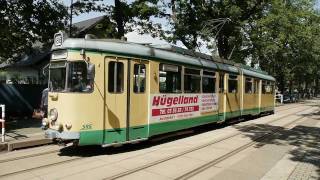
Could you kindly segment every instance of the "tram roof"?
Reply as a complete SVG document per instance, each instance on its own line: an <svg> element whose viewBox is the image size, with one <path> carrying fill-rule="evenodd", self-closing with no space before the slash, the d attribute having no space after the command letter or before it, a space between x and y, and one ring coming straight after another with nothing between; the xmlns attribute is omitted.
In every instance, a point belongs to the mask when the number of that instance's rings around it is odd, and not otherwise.
<svg viewBox="0 0 320 180"><path fill-rule="evenodd" d="M266 74L249 70L239 66L233 66L233 65L221 62L217 59L215 59L211 56L200 53L193 52L194 56L193 57L190 50L185 51L181 51L182 47L179 51L173 51L165 47L166 48L154 46L134 43L118 40L100 39L68 38L63 41L62 46L53 45L52 50L67 49L83 49L93 51L99 51L126 56L130 56L147 59L153 58L169 62L183 64L205 68L212 69L222 70L228 72L239 74L239 69L242 69L245 75L273 81L276 81L273 77Z"/></svg>

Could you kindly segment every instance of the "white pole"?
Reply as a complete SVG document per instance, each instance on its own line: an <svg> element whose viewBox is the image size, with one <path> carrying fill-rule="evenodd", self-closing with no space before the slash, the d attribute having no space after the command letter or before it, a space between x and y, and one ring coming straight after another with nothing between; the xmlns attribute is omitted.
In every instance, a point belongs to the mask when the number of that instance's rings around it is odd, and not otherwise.
<svg viewBox="0 0 320 180"><path fill-rule="evenodd" d="M5 141L5 105L0 105L2 113L0 114L2 114L1 119L0 118L2 128L1 132L3 133L1 133L2 139L2 143L6 142Z"/></svg>

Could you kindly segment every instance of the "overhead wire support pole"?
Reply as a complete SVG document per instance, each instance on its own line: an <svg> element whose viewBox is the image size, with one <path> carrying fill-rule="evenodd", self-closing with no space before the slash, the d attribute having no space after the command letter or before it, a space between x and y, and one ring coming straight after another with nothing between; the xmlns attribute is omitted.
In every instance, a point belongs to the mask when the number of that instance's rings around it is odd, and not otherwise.
<svg viewBox="0 0 320 180"><path fill-rule="evenodd" d="M5 141L5 105L0 105L1 111L1 120L0 118L1 125L1 139L2 137L1 142L4 143Z"/></svg>
<svg viewBox="0 0 320 180"><path fill-rule="evenodd" d="M73 0L71 0L70 5L70 15L69 19L70 17L69 30L69 37L72 37L72 22L73 14L72 16L73 12Z"/></svg>

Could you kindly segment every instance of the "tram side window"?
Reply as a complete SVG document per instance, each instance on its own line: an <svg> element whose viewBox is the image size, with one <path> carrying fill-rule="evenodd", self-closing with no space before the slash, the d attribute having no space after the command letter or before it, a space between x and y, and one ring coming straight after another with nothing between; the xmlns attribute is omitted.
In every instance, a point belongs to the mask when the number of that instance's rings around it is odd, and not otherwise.
<svg viewBox="0 0 320 180"><path fill-rule="evenodd" d="M268 94L273 94L273 86L271 82L269 81L267 81L265 87L265 93Z"/></svg>
<svg viewBox="0 0 320 180"><path fill-rule="evenodd" d="M203 93L215 93L215 91L216 85L215 87L216 81L215 72L203 71L202 83L202 87Z"/></svg>
<svg viewBox="0 0 320 180"><path fill-rule="evenodd" d="M262 81L262 94L267 94L266 89L266 85L267 87L266 81Z"/></svg>
<svg viewBox="0 0 320 180"><path fill-rule="evenodd" d="M108 91L114 93L119 93L123 92L124 88L124 66L122 62L109 62L108 77Z"/></svg>
<svg viewBox="0 0 320 180"><path fill-rule="evenodd" d="M275 83L273 82L271 82L271 94L274 94L275 88Z"/></svg>
<svg viewBox="0 0 320 180"><path fill-rule="evenodd" d="M145 64L135 64L134 67L134 92L137 93L144 93L145 91L145 86L146 80L145 82L146 76L146 68Z"/></svg>
<svg viewBox="0 0 320 180"><path fill-rule="evenodd" d="M200 93L200 82L201 78L200 74L200 70L191 69L185 68L184 83L184 92L187 93Z"/></svg>
<svg viewBox="0 0 320 180"><path fill-rule="evenodd" d="M250 94L254 93L253 92L253 79L251 78L245 78L245 93Z"/></svg>
<svg viewBox="0 0 320 180"><path fill-rule="evenodd" d="M160 73L159 81L159 89L160 93L181 93L181 66L178 66L166 64L160 64L159 69L159 75Z"/></svg>
<svg viewBox="0 0 320 180"><path fill-rule="evenodd" d="M237 93L237 88L238 80L236 75L229 75L228 84L228 92L231 93Z"/></svg>

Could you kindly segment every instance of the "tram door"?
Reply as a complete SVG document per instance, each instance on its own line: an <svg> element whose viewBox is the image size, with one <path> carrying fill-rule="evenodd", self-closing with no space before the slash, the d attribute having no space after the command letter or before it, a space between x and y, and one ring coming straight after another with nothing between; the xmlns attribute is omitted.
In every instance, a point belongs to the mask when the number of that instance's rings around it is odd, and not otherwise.
<svg viewBox="0 0 320 180"><path fill-rule="evenodd" d="M258 79L254 79L254 89L255 103L255 107L258 107L259 110L257 114L261 113L260 112L261 102L261 95L260 80Z"/></svg>
<svg viewBox="0 0 320 180"><path fill-rule="evenodd" d="M220 121L224 121L226 118L226 82L225 84L226 80L226 74L222 72L220 72L219 75L219 102L218 100L219 108L219 119Z"/></svg>
<svg viewBox="0 0 320 180"><path fill-rule="evenodd" d="M108 144L111 143L117 143L127 141L128 132L127 115L127 110L128 104L127 106L128 98L127 100L128 88L128 59L124 59L111 57L107 57L105 60L105 95L104 99L105 103L104 110L104 143Z"/></svg>
<svg viewBox="0 0 320 180"><path fill-rule="evenodd" d="M129 140L133 140L145 138L148 136L148 114L149 110L148 101L148 97L150 93L149 89L149 75L148 77L149 69L149 65L148 61L136 60L131 60L129 65L130 69L130 104L129 115Z"/></svg>
<svg viewBox="0 0 320 180"><path fill-rule="evenodd" d="M226 117L229 118L240 116L240 92L241 94L240 87L241 87L239 82L242 82L238 80L241 77L235 74L228 74L227 81L227 85L226 105L227 103L226 112Z"/></svg>

